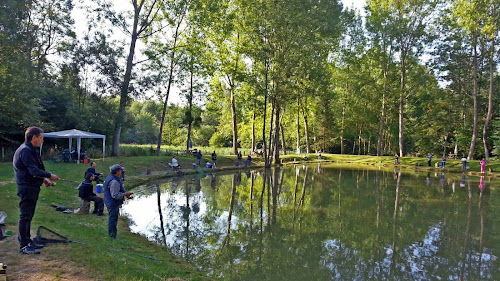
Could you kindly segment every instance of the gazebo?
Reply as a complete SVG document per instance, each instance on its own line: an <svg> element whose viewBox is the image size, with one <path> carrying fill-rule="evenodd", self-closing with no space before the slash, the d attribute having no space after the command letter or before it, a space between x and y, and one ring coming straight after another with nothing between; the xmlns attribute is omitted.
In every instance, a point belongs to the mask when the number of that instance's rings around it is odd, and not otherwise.
<svg viewBox="0 0 500 281"><path fill-rule="evenodd" d="M80 163L80 159L81 141L82 138L86 138L103 139L103 161L105 157L105 146L106 136L98 134L72 129L73 130L68 130L56 132L47 133L43 133L44 138L69 138L69 149L71 152L73 138L77 140L77 148L78 156L77 163ZM40 155L42 150L42 146L40 149Z"/></svg>

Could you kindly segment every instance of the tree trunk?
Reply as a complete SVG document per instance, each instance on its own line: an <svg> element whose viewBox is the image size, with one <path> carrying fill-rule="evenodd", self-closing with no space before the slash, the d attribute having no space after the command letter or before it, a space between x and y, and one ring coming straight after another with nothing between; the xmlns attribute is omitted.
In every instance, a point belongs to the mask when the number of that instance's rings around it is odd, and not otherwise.
<svg viewBox="0 0 500 281"><path fill-rule="evenodd" d="M174 58L175 54L174 55L174 51L172 51L170 67L169 72L169 78L167 86L167 91L163 105L162 115L161 118L157 145L156 154L159 155L160 153L161 146L162 140L162 135L165 118L168 101L172 82L173 78Z"/></svg>
<svg viewBox="0 0 500 281"><path fill-rule="evenodd" d="M252 132L251 149L252 153L254 153L255 152L256 144L255 124L256 115L255 108L256 107L254 103L254 108L252 116Z"/></svg>
<svg viewBox="0 0 500 281"><path fill-rule="evenodd" d="M231 87L231 94L230 99L231 105L232 121L233 141L233 152L235 155L238 154L238 142L237 144L238 139L237 126L236 112L235 103L234 91Z"/></svg>
<svg viewBox="0 0 500 281"><path fill-rule="evenodd" d="M311 150L311 148L309 138L309 133L308 118L305 109L303 109L303 116L305 129L304 127L305 134L306 146L306 152L309 154Z"/></svg>
<svg viewBox="0 0 500 281"><path fill-rule="evenodd" d="M383 139L383 135L385 124L386 106L385 93L385 89L383 95L382 100L382 104L380 121L378 130L377 147L377 156L381 156L383 154L382 149ZM386 86L387 85L384 85L384 90Z"/></svg>
<svg viewBox="0 0 500 281"><path fill-rule="evenodd" d="M486 160L489 160L489 152L487 142L487 132L489 124L492 118L493 106L494 84L494 74L495 66L494 68L495 40L495 36L493 36L491 46L490 57L489 59L490 63L490 67L489 71L490 71L488 105L488 110L483 129L483 141L485 156ZM493 7L493 16L495 13L495 7Z"/></svg>
<svg viewBox="0 0 500 281"><path fill-rule="evenodd" d="M139 18L139 13L140 11L136 9L135 11L133 27L130 46L127 61L126 70L124 76L123 81L120 92L120 97L119 110L115 120L115 125L113 139L111 156L119 156L119 149L121 132L123 120L125 119L126 107L128 96L128 90L131 78L132 69L136 43L138 36L137 30Z"/></svg>
<svg viewBox="0 0 500 281"><path fill-rule="evenodd" d="M447 151L446 153L447 147L448 135L446 135L444 136L443 147L443 156L441 157L446 157L447 153Z"/></svg>
<svg viewBox="0 0 500 281"><path fill-rule="evenodd" d="M345 122L346 104L346 99L347 93L344 93L342 110L341 127L340 139L341 145L341 154L344 154L344 138Z"/></svg>
<svg viewBox="0 0 500 281"><path fill-rule="evenodd" d="M405 154L404 147L404 115L405 93L406 71L406 54L402 52L401 65L400 93L399 108L399 154L402 158Z"/></svg>
<svg viewBox="0 0 500 281"><path fill-rule="evenodd" d="M176 27L176 30L174 36L174 42L171 55L170 57L169 78L167 86L167 91L166 96L164 101L159 131L156 153L158 156L160 153L161 146L162 140L162 135L165 118L168 101L171 87L173 79L173 72L175 64L174 60L175 58L175 52L177 44L177 42L179 34L179 29L182 22L182 18L178 23Z"/></svg>
<svg viewBox="0 0 500 281"><path fill-rule="evenodd" d="M301 98L297 97L297 115L296 119L297 135L297 141L296 152L298 155L301 151L300 150L300 99Z"/></svg>
<svg viewBox="0 0 500 281"><path fill-rule="evenodd" d="M192 115L193 87L193 72L191 69L190 74L190 93L188 99L189 109L189 113L188 128L187 136L186 151L187 152L189 151L189 147L191 135L193 119Z"/></svg>
<svg viewBox="0 0 500 281"><path fill-rule="evenodd" d="M388 90L388 60L387 51L386 47L385 40L383 40L384 68L383 72L384 80L384 86L383 90L382 103L380 121L378 130L377 145L377 156L379 156L383 155L383 140L385 124L386 114L386 94Z"/></svg>
<svg viewBox="0 0 500 281"><path fill-rule="evenodd" d="M280 125L281 139L281 143L283 151L283 155L286 155L286 146L284 133L284 129L282 124L282 120L284 115L284 113L282 113L281 118Z"/></svg>
<svg viewBox="0 0 500 281"><path fill-rule="evenodd" d="M477 98L478 92L478 79L477 74L478 76L477 55L477 38L475 34L474 35L472 49L473 47L473 130L471 140L470 148L468 156L468 160L473 160L475 148L477 136L478 118L478 102Z"/></svg>
<svg viewBox="0 0 500 281"><path fill-rule="evenodd" d="M273 144L274 140L273 135L273 128L274 124L273 123L274 119L275 109L276 98L274 96L272 103L272 107L270 124L269 137L269 148L268 159L267 161L270 166L271 164L271 159L274 154L273 152L274 150Z"/></svg>
<svg viewBox="0 0 500 281"><path fill-rule="evenodd" d="M262 137L263 141L263 152L265 164L265 167L268 167L268 160L267 162L268 157L267 153L266 134L266 123L267 107L268 87L268 64L266 60L265 65L265 87L264 102L263 123Z"/></svg>
<svg viewBox="0 0 500 281"><path fill-rule="evenodd" d="M361 155L361 146L362 138L361 136L362 132L361 129L359 133L358 144L358 155Z"/></svg>

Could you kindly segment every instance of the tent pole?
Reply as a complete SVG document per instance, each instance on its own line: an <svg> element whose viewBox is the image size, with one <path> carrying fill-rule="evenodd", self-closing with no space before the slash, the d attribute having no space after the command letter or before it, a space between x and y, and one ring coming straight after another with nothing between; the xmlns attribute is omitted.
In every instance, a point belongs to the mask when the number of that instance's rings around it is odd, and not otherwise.
<svg viewBox="0 0 500 281"><path fill-rule="evenodd" d="M81 163L80 162L80 158L81 144L81 137L78 137L77 140L77 154L78 152L77 164Z"/></svg>
<svg viewBox="0 0 500 281"><path fill-rule="evenodd" d="M105 143L106 139L104 136L103 141L103 161L104 163L105 155Z"/></svg>

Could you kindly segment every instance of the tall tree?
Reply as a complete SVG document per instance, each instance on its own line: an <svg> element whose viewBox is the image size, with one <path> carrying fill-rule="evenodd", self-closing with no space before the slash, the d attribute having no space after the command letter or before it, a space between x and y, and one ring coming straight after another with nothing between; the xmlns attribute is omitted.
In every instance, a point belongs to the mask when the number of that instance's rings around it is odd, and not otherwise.
<svg viewBox="0 0 500 281"><path fill-rule="evenodd" d="M489 1L488 8L488 13L485 21L484 32L490 41L489 62L489 80L488 103L488 108L483 129L483 136L482 134L484 150L486 160L489 160L490 155L488 145L488 131L490 123L492 119L493 113L494 85L495 72L496 64L495 56L496 44L496 40L498 29L499 19L497 13L498 5L499 5L498 1Z"/></svg>
<svg viewBox="0 0 500 281"><path fill-rule="evenodd" d="M118 112L116 116L111 155L115 156L119 156L119 148L121 132L126 112L126 107L129 97L129 88L132 76L137 40L146 39L162 29L161 24L154 24L159 22L163 16L164 9L163 1L159 0L131 0L132 8L129 14L119 13L112 10L112 6L108 1L103 1L101 5L106 17L114 24L130 37L130 42L125 69L120 89L120 100ZM129 21L133 21L130 26Z"/></svg>
<svg viewBox="0 0 500 281"><path fill-rule="evenodd" d="M481 29L484 23L484 13L487 1L481 0L474 0L470 1L460 0L453 2L452 11L452 16L458 24L467 34L471 49L472 57L472 67L473 69L472 74L473 88L472 92L473 102L473 124L472 133L468 157L469 160L473 159L476 145L478 129L478 101L479 83L478 49L479 39Z"/></svg>
<svg viewBox="0 0 500 281"><path fill-rule="evenodd" d="M178 62L177 55L181 46L179 45L181 36L183 31L182 26L187 15L190 2L189 0L184 0L182 1L169 1L164 12L167 16L169 25L173 30L166 30L161 37L154 38L151 43L153 47L153 51L148 52L149 57L152 59L159 76L163 78L164 69L165 67L164 58L167 57L168 70L166 80L167 78L166 92L164 95L163 109L161 117L158 137L158 141L156 150L156 154L159 155L160 151L167 107L169 99L171 88L174 82L174 70ZM169 31L172 31L172 36L169 35ZM162 97L163 95L162 90L160 92Z"/></svg>
<svg viewBox="0 0 500 281"><path fill-rule="evenodd" d="M424 45L432 33L428 28L428 19L432 16L438 1L418 0L372 0L369 2L370 10L375 14L380 16L384 15L389 18L387 19L392 27L390 31L393 35L390 37L394 39L393 43L398 52L400 71L399 108L399 155L405 155L404 127L405 117L405 107L408 96L408 90L406 86L408 61L412 56L417 57L421 54ZM378 13L378 9L383 10Z"/></svg>

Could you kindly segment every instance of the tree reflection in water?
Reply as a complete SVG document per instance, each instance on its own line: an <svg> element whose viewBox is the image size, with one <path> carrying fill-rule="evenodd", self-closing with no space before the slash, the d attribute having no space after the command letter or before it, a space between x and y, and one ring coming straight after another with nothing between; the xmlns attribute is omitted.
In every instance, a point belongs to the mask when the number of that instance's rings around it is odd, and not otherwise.
<svg viewBox="0 0 500 281"><path fill-rule="evenodd" d="M322 164L321 168L305 166L289 166L284 168L216 174L205 177L185 177L172 182L160 183L154 193L143 195L125 205L124 210L134 223L130 228L161 244L166 244L169 251L205 271L212 277L227 280L337 280L367 279L388 280L431 280L436 279L495 280L500 274L498 257L500 229L495 215L500 207L500 197L486 187L477 189L479 179L437 174L434 181L425 173L422 178L398 172L390 172L340 169ZM449 188L466 184L468 188ZM173 185L179 186L172 192Z"/></svg>

